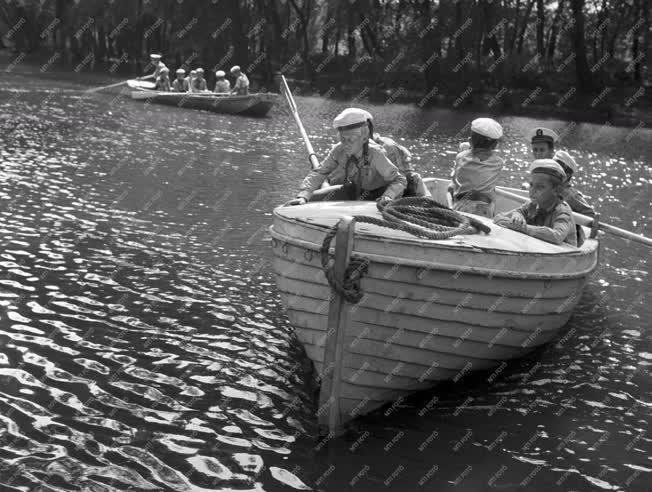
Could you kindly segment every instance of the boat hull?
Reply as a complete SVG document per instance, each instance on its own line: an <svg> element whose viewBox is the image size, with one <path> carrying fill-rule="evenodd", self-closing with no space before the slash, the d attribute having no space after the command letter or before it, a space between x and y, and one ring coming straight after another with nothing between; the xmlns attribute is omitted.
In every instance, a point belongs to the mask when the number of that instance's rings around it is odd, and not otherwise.
<svg viewBox="0 0 652 492"><path fill-rule="evenodd" d="M534 348L552 340L569 319L580 298L588 276L597 264L597 241L589 240L579 249L552 245L494 226L495 232L483 238L469 236L441 241L425 241L363 224L357 226L353 249L353 257L368 259L369 265L359 284L364 297L356 304L344 303L341 312L341 362L336 372L326 361L328 339L334 335L328 320L332 292L321 267L319 249L330 224L337 222L337 213L359 214L360 202L333 202L320 207L328 217L305 221L291 216L287 209L276 209L271 232L277 287L291 323L321 379L338 378L338 398L333 402L331 384L322 386L318 416L321 423L333 422L331 412L340 412L336 420L342 423L417 390L425 389L443 380L458 380L471 371L490 369L503 361L521 357ZM434 196L438 197L440 182L429 181ZM522 244L508 245L521 236ZM513 208L508 201L501 206Z"/></svg>
<svg viewBox="0 0 652 492"><path fill-rule="evenodd" d="M278 94L270 93L259 93L242 96L219 95L211 93L202 94L161 92L136 87L131 93L131 98L157 104L162 104L184 108L204 110L220 113L262 117L266 115L277 102Z"/></svg>

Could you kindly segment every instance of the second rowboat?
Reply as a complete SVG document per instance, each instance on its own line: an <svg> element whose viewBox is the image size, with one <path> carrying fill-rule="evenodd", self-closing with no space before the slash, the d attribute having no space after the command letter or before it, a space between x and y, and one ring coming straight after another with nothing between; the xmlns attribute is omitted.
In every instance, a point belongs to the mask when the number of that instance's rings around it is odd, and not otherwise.
<svg viewBox="0 0 652 492"><path fill-rule="evenodd" d="M187 108L204 110L221 113L251 116L265 116L271 109L277 101L279 95L275 93L254 93L246 95L239 95L219 94L211 92L186 93L157 91L153 89L153 84L136 80L131 80L127 83L132 90L130 95L132 99Z"/></svg>

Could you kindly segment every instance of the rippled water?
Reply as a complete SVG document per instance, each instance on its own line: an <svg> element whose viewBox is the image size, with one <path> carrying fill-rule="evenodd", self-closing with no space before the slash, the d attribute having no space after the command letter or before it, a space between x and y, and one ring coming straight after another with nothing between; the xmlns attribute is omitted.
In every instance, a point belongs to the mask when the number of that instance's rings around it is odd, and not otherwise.
<svg viewBox="0 0 652 492"><path fill-rule="evenodd" d="M645 490L652 470L652 448L647 432L652 415L649 250L633 243L604 236L600 264L575 315L557 340L524 359L418 395L356 421L344 438L326 442L317 435L313 381L309 363L286 320L275 289L267 233L273 206L292 196L309 165L292 119L282 108L275 108L267 119L241 118L134 102L116 94L85 95L72 77L61 81L0 74L0 489L5 490L216 490L437 490L448 486L461 490ZM580 184L609 223L649 235L651 132L548 120L549 125L565 134L565 143L581 160ZM424 174L447 175L460 133L472 115L404 106L374 106L362 103L376 114L377 129L402 140L418 155L417 168ZM317 152L323 156L333 138L329 121L345 104L317 98L297 100ZM528 149L521 135L541 121L505 117L506 184L520 185Z"/></svg>

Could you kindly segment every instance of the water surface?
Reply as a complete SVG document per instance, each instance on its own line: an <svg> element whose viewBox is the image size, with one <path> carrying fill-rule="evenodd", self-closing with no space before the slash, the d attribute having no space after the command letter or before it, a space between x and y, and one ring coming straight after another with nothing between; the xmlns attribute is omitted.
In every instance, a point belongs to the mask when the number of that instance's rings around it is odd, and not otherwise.
<svg viewBox="0 0 652 492"><path fill-rule="evenodd" d="M0 487L4 490L244 490L440 490L645 490L652 470L652 449L647 432L651 414L649 249L621 239L603 236L599 268L591 279L574 317L556 340L524 359L417 395L356 421L345 436L332 442L318 437L311 366L292 332L276 292L267 232L273 207L293 196L309 165L291 115L276 107L267 119L243 118L134 102L118 94L85 94L71 77L59 82L5 73L0 76ZM502 150L506 163L504 183L518 187L526 179L527 131L540 123L557 130L582 167L576 181L608 223L649 235L651 130L502 117L506 135ZM378 131L395 137L415 153L417 169L424 175L448 176L457 144L465 137L472 115L403 105L373 105L357 103L374 113ZM334 139L330 120L347 104L310 96L296 100L317 153L324 156Z"/></svg>

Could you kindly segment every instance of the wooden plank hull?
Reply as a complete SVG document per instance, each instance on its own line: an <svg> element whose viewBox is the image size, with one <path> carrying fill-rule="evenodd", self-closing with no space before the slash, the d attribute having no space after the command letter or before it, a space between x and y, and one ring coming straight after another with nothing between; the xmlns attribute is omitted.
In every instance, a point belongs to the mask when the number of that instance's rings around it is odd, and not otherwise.
<svg viewBox="0 0 652 492"><path fill-rule="evenodd" d="M205 110L220 113L262 117L268 113L277 101L279 94L269 93L260 93L243 96L225 96L208 93L197 94L187 93L160 92L139 88L137 88L131 92L131 98L148 102L185 108Z"/></svg>
<svg viewBox="0 0 652 492"><path fill-rule="evenodd" d="M331 412L339 412L339 419L343 422L443 380L457 380L470 371L489 369L506 360L521 357L534 348L551 340L569 319L580 298L588 276L597 265L598 243L589 239L580 249L548 244L493 225L491 234L458 237L440 241L421 240L402 233L363 224L356 226L353 257L370 259L369 266L360 283L363 299L357 304L346 303L341 310L343 332L339 388L339 397L334 402L331 394L320 394L319 420L326 425ZM327 328L331 291L321 267L319 248L328 229L342 215L374 215L375 205L358 202L331 202L275 209L271 233L277 287L291 323L323 382L333 376L333 367L325 366L325 346L333 333ZM428 180L436 200L442 189L440 181ZM506 201L500 205L506 209L516 205Z"/></svg>

